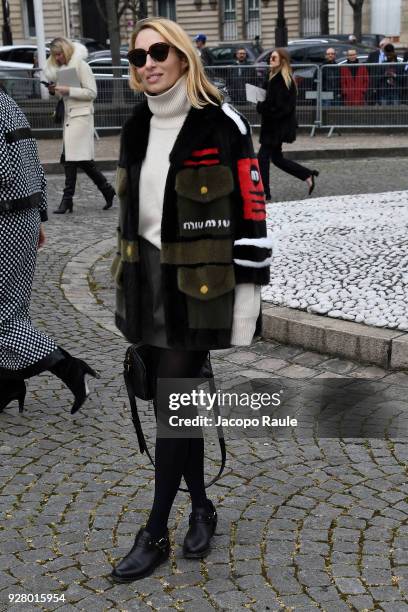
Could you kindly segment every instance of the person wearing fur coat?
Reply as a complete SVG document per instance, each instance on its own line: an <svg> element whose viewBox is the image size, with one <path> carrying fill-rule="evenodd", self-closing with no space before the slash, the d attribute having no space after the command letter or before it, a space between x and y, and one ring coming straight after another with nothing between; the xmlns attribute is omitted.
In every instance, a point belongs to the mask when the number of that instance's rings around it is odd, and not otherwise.
<svg viewBox="0 0 408 612"><path fill-rule="evenodd" d="M63 134L63 151L61 159L65 172L65 186L62 199L58 209L53 213L64 214L68 211L72 213L78 166L82 169L96 185L103 195L105 200L104 211L112 206L115 190L102 173L97 169L94 159L94 112L93 101L96 97L97 91L95 78L88 64L84 61L88 54L87 48L77 42L73 43L64 37L54 38L50 45L50 54L44 72L45 76L50 83L48 87L50 94L62 98L64 105ZM61 72L67 68L74 68L79 82L79 86L69 87L58 83Z"/></svg>

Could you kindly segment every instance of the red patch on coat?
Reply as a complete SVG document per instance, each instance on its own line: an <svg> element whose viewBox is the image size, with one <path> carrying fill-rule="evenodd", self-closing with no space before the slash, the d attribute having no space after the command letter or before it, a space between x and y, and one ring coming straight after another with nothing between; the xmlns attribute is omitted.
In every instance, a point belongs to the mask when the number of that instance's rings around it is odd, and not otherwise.
<svg viewBox="0 0 408 612"><path fill-rule="evenodd" d="M241 195L243 199L243 216L245 220L264 221L266 217L264 191L257 158L245 158L238 160L238 173Z"/></svg>

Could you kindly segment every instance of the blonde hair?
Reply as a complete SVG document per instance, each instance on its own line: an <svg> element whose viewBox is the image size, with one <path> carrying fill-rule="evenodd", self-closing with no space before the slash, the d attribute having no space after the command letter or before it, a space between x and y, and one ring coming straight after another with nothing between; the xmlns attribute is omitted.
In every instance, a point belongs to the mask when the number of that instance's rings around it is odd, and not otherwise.
<svg viewBox="0 0 408 612"><path fill-rule="evenodd" d="M280 65L275 68L271 67L269 74L269 81L278 74L281 73L286 85L289 90L293 81L296 87L296 84L293 78L293 71L290 62L290 56L283 48L277 48L273 50L271 56L274 52L278 54L280 59Z"/></svg>
<svg viewBox="0 0 408 612"><path fill-rule="evenodd" d="M54 53L55 51L63 53L67 64L68 64L74 54L75 48L71 41L63 37L59 37L52 40L50 44L50 56L49 61L51 65L58 66L58 65L54 58Z"/></svg>
<svg viewBox="0 0 408 612"><path fill-rule="evenodd" d="M157 17L152 17L139 21L130 39L129 50L133 50L137 36L141 30L149 28L154 30L164 38L166 42L174 47L178 56L187 62L187 77L186 86L187 96L192 106L196 108L201 108L208 104L219 105L222 103L223 99L221 92L211 83L205 73L201 60L186 33L176 22L165 18ZM130 84L131 88L140 91L144 91L142 82L137 72L137 68L130 64Z"/></svg>

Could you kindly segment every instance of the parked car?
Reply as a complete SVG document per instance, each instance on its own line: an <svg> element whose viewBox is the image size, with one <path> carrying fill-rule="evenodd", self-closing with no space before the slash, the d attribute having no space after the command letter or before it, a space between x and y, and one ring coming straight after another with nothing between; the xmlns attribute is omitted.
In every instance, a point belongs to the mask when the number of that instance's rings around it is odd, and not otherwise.
<svg viewBox="0 0 408 612"><path fill-rule="evenodd" d="M333 42L340 42L336 40L338 39L334 39L327 37L324 37L320 38L306 38L292 39L288 41L288 46L296 45L323 44L328 45Z"/></svg>
<svg viewBox="0 0 408 612"><path fill-rule="evenodd" d="M307 64L322 64L325 60L325 52L329 46L335 48L337 55L339 59L345 58L348 49L357 49L362 53L369 53L372 49L364 47L357 47L352 45L333 42L322 44L310 44L303 42L300 44L293 44L285 48L289 55L294 71L294 76L298 89L298 100L303 101L310 101L314 99L312 92L316 91L317 83L317 72L316 68L312 66L308 67ZM261 54L256 60L257 74L259 81L265 80L267 76L269 63L269 59L273 49L268 49ZM307 65L297 68L296 66L302 64Z"/></svg>
<svg viewBox="0 0 408 612"><path fill-rule="evenodd" d="M371 52L372 48L359 45L354 45L335 42L330 42L328 46L328 43L308 44L309 43L293 44L285 48L286 49L291 59L291 64L322 64L325 60L325 53L329 45L335 49L338 59L345 58L348 50L351 49L356 49L359 54L367 54ZM269 66L269 58L274 48L270 48L262 53L256 60L255 64Z"/></svg>
<svg viewBox="0 0 408 612"><path fill-rule="evenodd" d="M366 63L368 59L368 54L358 54L357 56L359 63ZM347 63L347 58L341 58L337 60L336 61L337 64L343 64ZM399 62L403 62L403 56L401 55L397 55L397 61Z"/></svg>
<svg viewBox="0 0 408 612"><path fill-rule="evenodd" d="M33 68L34 64L34 56L37 52L37 45L25 44L17 45L0 46L0 67L2 68L23 69L28 70ZM78 42L86 46L89 52L105 50L105 46L101 43L93 39L87 38L72 39L74 42ZM46 57L48 58L50 51L49 45L51 41L46 41Z"/></svg>
<svg viewBox="0 0 408 612"><path fill-rule="evenodd" d="M15 70L9 67L3 68L0 64L0 87L14 99L17 103L24 102L28 99L40 97L40 85L39 80L32 78L32 72L33 71L19 68Z"/></svg>
<svg viewBox="0 0 408 612"><path fill-rule="evenodd" d="M243 42L242 43L236 42L232 42L230 43L222 43L216 46L208 46L208 50L213 60L213 65L217 65L221 66L230 65L235 62L235 55L238 48L245 48L247 52L247 58L249 63L254 63L257 57L258 53L253 43Z"/></svg>
<svg viewBox="0 0 408 612"><path fill-rule="evenodd" d="M0 46L0 68L5 68L31 70L34 65L34 56L37 52L37 45L9 45L9 46ZM46 47L46 54L49 55L49 47Z"/></svg>
<svg viewBox="0 0 408 612"><path fill-rule="evenodd" d="M379 44L382 39L386 37L385 35L381 34L362 34L360 44L373 48L378 48ZM330 34L330 39L337 40L341 42L348 42L349 34Z"/></svg>

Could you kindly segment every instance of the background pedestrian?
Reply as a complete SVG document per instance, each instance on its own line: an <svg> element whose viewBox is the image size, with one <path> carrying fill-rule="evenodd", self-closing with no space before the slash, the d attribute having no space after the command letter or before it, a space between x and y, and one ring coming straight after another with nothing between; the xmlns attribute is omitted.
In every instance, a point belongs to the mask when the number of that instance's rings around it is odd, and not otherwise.
<svg viewBox="0 0 408 612"><path fill-rule="evenodd" d="M361 106L366 104L366 97L369 86L369 75L366 66L359 64L356 50L352 49L347 51L347 63L340 68L340 83L343 102L346 106Z"/></svg>
<svg viewBox="0 0 408 612"><path fill-rule="evenodd" d="M204 33L200 33L195 36L194 40L196 44L197 51L199 55L204 66L213 65L213 60L211 54L206 46L207 37Z"/></svg>
<svg viewBox="0 0 408 612"><path fill-rule="evenodd" d="M63 151L61 159L65 172L65 186L61 203L54 213L61 214L73 211L73 198L75 191L78 167L82 169L95 184L104 196L105 202L104 210L111 208L115 193L114 189L96 166L94 159L94 110L93 101L96 97L97 93L96 81L89 65L84 61L88 53L87 49L80 44L59 36L50 43L50 54L44 72L47 79L52 83L49 87L50 94L62 97L64 102L63 137ZM58 85L58 80L64 68L74 68L78 82L77 86Z"/></svg>
<svg viewBox="0 0 408 612"><path fill-rule="evenodd" d="M265 84L266 92L265 100L257 103L257 111L261 114L260 147L258 154L258 159L267 201L271 199L269 174L270 160L278 168L307 183L309 195L314 191L315 179L319 174L317 170L311 170L293 161L284 158L282 151L282 144L294 142L296 138L297 121L296 116L296 103L297 89L294 80L289 55L284 49L278 48L271 52L269 78Z"/></svg>
<svg viewBox="0 0 408 612"><path fill-rule="evenodd" d="M33 278L36 264L37 249L45 243L45 235L42 224L47 218L46 183L44 173L39 161L36 143L32 135L27 119L15 102L4 92L0 90L0 412L11 402L17 400L22 413L26 392L25 380L48 370L62 380L74 395L74 403L70 412L75 413L82 405L88 394L84 375L96 376L95 371L85 362L72 356L57 345L53 339L36 329L31 323L29 311Z"/></svg>

